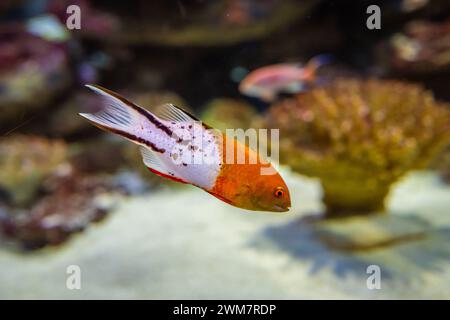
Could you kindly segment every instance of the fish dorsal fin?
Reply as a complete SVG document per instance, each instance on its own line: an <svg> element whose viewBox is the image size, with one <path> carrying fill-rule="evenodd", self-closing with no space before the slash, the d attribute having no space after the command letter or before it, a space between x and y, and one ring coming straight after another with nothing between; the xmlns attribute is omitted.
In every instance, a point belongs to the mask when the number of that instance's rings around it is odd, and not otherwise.
<svg viewBox="0 0 450 320"><path fill-rule="evenodd" d="M160 118L164 120L171 121L181 122L185 122L200 121L199 119L189 113L178 107L172 104L165 104L160 106L156 109L158 110L155 114Z"/></svg>
<svg viewBox="0 0 450 320"><path fill-rule="evenodd" d="M184 110L179 107L172 104L164 104L155 109L157 110L155 113L160 119L169 121L182 122L201 122L204 128L208 129L212 129L212 127L206 124L196 117L190 113Z"/></svg>
<svg viewBox="0 0 450 320"><path fill-rule="evenodd" d="M169 170L162 160L161 161L160 155L149 149L145 147L141 146L140 149L144 164L146 165L149 170L158 175L169 179L178 182L187 183L173 171Z"/></svg>

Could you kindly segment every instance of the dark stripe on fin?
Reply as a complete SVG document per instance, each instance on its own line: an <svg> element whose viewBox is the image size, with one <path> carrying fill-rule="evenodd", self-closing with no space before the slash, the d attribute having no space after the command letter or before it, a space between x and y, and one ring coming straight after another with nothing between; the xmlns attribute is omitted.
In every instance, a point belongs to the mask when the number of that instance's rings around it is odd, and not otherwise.
<svg viewBox="0 0 450 320"><path fill-rule="evenodd" d="M110 90L98 85L94 84L93 84L89 86L91 86L96 88L101 91L103 91L109 95L110 95L119 100L123 103L132 108L144 116L152 123L158 128L167 134L167 135L172 136L172 130L168 127L163 124L155 117L149 112L145 109L137 105L118 94Z"/></svg>
<svg viewBox="0 0 450 320"><path fill-rule="evenodd" d="M117 129L108 127L92 121L88 119L87 120L89 121L94 125L101 129L120 135L128 139L147 146L148 147L152 150L159 153L163 153L167 150L160 148L159 148L154 144L151 142L124 131Z"/></svg>

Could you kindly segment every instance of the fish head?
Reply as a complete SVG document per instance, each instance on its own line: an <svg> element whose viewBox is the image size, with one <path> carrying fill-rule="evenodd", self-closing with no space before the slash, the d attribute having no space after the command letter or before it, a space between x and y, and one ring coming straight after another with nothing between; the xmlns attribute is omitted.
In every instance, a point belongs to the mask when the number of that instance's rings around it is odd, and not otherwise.
<svg viewBox="0 0 450 320"><path fill-rule="evenodd" d="M257 210L275 212L284 212L289 211L291 204L291 200L289 190L286 184L280 174L277 171L275 174L269 175L260 175L257 180L253 185L251 197L253 203Z"/></svg>

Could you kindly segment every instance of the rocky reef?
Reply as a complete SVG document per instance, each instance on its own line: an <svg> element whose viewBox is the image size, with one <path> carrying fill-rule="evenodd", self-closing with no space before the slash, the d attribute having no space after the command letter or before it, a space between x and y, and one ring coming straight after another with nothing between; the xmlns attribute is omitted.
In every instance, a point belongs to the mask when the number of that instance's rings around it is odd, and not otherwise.
<svg viewBox="0 0 450 320"><path fill-rule="evenodd" d="M71 82L67 51L64 45L47 41L28 32L19 24L8 24L0 27L0 84L1 88L0 95L0 108L3 112L0 116L0 123L4 123L17 120L35 113L35 111L47 106L50 101L68 87Z"/></svg>
<svg viewBox="0 0 450 320"><path fill-rule="evenodd" d="M90 176L83 173L78 166L71 163L67 144L61 140L51 140L41 137L25 135L18 135L4 138L0 142L0 232L13 242L27 249L42 247L49 244L59 244L68 238L71 233L81 230L92 221L97 221L105 215L110 207L107 201L99 201L99 196L120 190L120 186L110 177L98 175Z"/></svg>
<svg viewBox="0 0 450 320"><path fill-rule="evenodd" d="M40 196L29 208L0 207L0 231L14 243L25 249L35 249L50 245L58 245L67 240L72 233L81 231L92 222L101 220L112 207L113 201L106 195L114 189L113 181L97 176L79 176L68 164L48 177L40 187Z"/></svg>
<svg viewBox="0 0 450 320"><path fill-rule="evenodd" d="M392 73L409 74L420 74L441 73L450 68L450 21L439 22L421 21L412 21L406 25L403 31L396 33L390 37L388 41L383 43L378 49L378 55L384 63L386 68Z"/></svg>
<svg viewBox="0 0 450 320"><path fill-rule="evenodd" d="M396 81L382 80L369 80L339 79L325 87L312 90L275 104L266 115L266 125L272 128L280 128L280 155L282 162L287 164L300 173L319 178L323 188L323 199L329 217L351 214L364 214L384 210L384 202L392 184L410 170L425 168L446 145L450 139L450 114L445 104L435 100L432 93L418 85Z"/></svg>
<svg viewBox="0 0 450 320"><path fill-rule="evenodd" d="M51 141L47 139L31 136L20 135L18 136L3 138L0 142L0 185L7 197L9 202L18 206L27 206L35 197L38 189L44 178L65 161L67 156L67 146L63 141L57 140Z"/></svg>

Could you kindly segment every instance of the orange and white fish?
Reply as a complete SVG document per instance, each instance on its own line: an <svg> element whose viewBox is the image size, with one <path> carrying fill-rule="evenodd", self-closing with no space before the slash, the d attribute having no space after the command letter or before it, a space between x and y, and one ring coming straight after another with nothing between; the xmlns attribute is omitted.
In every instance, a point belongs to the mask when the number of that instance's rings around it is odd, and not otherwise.
<svg viewBox="0 0 450 320"><path fill-rule="evenodd" d="M157 114L151 112L133 103L116 93L96 85L86 85L92 90L102 96L104 100L103 108L98 113L79 113L85 118L101 129L120 135L141 146L141 152L144 164L154 173L172 180L197 186L225 202L237 207L250 210L281 212L288 211L291 205L289 190L281 176L267 161L263 161L257 153L236 139L228 138L219 131L209 127L181 109L171 104L164 105L161 112ZM253 157L259 161L241 163L227 159L225 151L231 146L235 160L239 152L245 155L246 159ZM273 170L271 175L262 174L263 168Z"/></svg>
<svg viewBox="0 0 450 320"><path fill-rule="evenodd" d="M266 102L271 102L275 100L280 93L294 93L304 91L309 85L314 84L316 77L316 70L321 66L331 60L331 55L320 55L310 59L308 63L303 66L298 63L284 63L265 66L257 69L249 73L240 83L239 90L242 94L253 97L257 97Z"/></svg>

